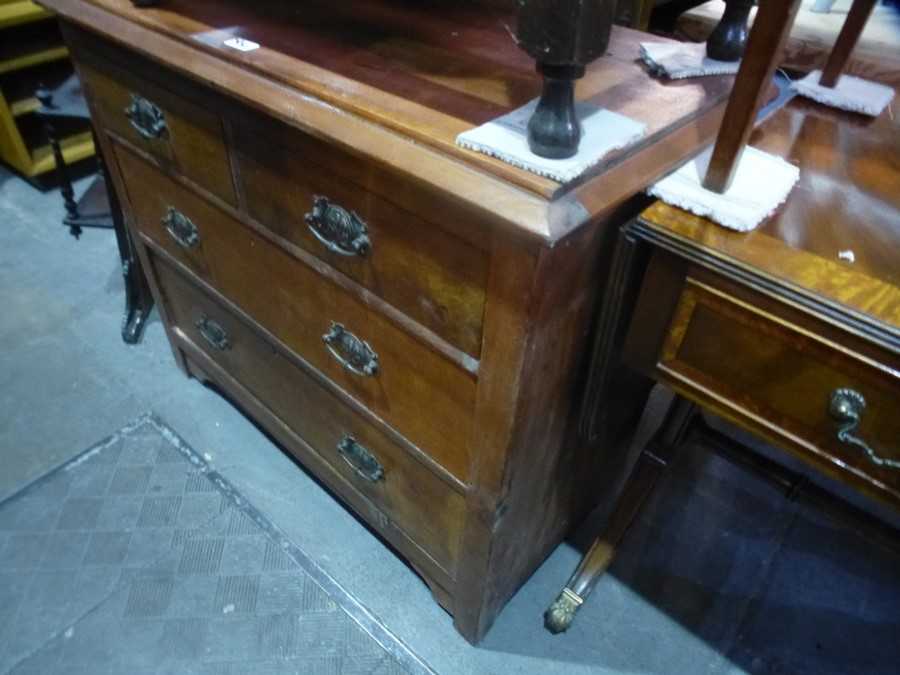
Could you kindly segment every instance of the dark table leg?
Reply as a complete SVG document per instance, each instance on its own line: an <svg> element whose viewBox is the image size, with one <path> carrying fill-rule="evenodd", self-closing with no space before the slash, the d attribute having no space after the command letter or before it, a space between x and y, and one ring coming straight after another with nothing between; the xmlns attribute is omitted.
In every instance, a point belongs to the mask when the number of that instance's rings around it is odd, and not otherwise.
<svg viewBox="0 0 900 675"><path fill-rule="evenodd" d="M722 17L708 38L706 47L707 57L720 61L730 62L739 60L743 54L748 36L749 14L757 0L725 0L726 6Z"/></svg>
<svg viewBox="0 0 900 675"><path fill-rule="evenodd" d="M599 578L611 563L621 538L640 511L657 482L673 459L685 436L696 413L696 407L686 399L676 396L671 405L661 426L647 447L643 450L607 525L580 562L557 599L544 614L545 627L554 634L563 632L571 626L578 610L590 594Z"/></svg>
<svg viewBox="0 0 900 675"><path fill-rule="evenodd" d="M574 106L575 81L584 75L586 65L602 55L607 48L615 14L616 0L520 0L518 33L517 38L520 47L536 60L538 72L543 76L543 89L537 108L528 125L528 141L531 151L540 156L557 159L573 156L578 150L581 133Z"/></svg>
<svg viewBox="0 0 900 675"><path fill-rule="evenodd" d="M110 207L125 283L125 312L122 325L122 337L124 342L133 344L139 341L154 303L147 280L125 222L119 201L114 189L104 169L103 174L106 184Z"/></svg>
<svg viewBox="0 0 900 675"><path fill-rule="evenodd" d="M529 148L534 154L544 157L557 159L569 157L577 153L581 136L581 130L574 106L574 93L575 81L584 75L585 67L576 65L560 66L537 62L537 70L543 77L543 87L541 96L536 109L529 121L527 131Z"/></svg>

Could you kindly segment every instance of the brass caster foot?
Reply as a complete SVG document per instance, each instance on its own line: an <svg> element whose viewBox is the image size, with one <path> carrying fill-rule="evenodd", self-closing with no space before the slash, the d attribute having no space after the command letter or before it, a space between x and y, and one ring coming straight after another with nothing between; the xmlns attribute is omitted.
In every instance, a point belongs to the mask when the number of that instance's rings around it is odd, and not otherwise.
<svg viewBox="0 0 900 675"><path fill-rule="evenodd" d="M546 629L553 634L564 632L572 625L577 611L583 603L583 599L567 588L564 588L557 599L548 609L544 615L544 624Z"/></svg>

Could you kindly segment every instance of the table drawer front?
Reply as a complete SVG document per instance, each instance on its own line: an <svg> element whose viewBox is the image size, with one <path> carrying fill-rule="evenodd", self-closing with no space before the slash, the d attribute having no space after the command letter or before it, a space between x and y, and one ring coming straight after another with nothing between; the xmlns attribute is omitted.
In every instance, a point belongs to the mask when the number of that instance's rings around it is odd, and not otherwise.
<svg viewBox="0 0 900 675"><path fill-rule="evenodd" d="M817 465L833 475L844 476L848 471L867 481L872 481L900 495L900 369L898 355L886 353L878 361L854 352L851 348L814 336L813 332L778 318L759 308L764 304L743 301L689 278L675 311L658 365L667 375L731 406L738 413L792 447L798 447ZM830 407L832 397L846 399L857 394L865 401L856 426ZM873 456L854 438L860 440L873 451Z"/></svg>
<svg viewBox="0 0 900 675"><path fill-rule="evenodd" d="M153 83L98 59L90 59L81 63L79 70L93 108L105 128L156 158L172 172L184 175L229 204L236 204L235 192L221 119L214 113L183 95Z"/></svg>
<svg viewBox="0 0 900 675"><path fill-rule="evenodd" d="M431 458L460 480L467 478L469 445L475 397L475 377L405 332L346 291L248 227L240 223L119 146L115 154L129 182L129 196L135 210L136 226L143 236L168 253L234 303L301 358L428 454ZM422 410L440 411L440 416L423 415Z"/></svg>
<svg viewBox="0 0 900 675"><path fill-rule="evenodd" d="M398 528L420 546L452 576L455 572L460 531L464 518L464 498L405 451L345 406L334 396L317 384L286 356L258 336L245 324L162 261L156 259L154 264L172 325L206 355L236 377L245 388L288 426L343 478L344 482L326 481L338 492L351 490L361 494L374 505L379 514L372 524L382 532L388 522Z"/></svg>
<svg viewBox="0 0 900 675"><path fill-rule="evenodd" d="M349 276L461 350L476 358L480 355L488 261L487 253L406 212L385 199L318 166L312 157L290 150L245 128L235 132L235 152L249 215L278 235L303 248ZM433 204L436 218L441 216L439 204ZM364 167L356 167L353 174L366 173Z"/></svg>

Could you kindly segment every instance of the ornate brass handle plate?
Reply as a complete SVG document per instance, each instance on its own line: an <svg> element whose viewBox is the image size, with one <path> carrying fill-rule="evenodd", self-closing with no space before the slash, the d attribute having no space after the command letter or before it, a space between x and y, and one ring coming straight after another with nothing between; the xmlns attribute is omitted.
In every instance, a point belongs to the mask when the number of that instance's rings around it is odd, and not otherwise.
<svg viewBox="0 0 900 675"><path fill-rule="evenodd" d="M348 369L361 376L372 376L378 373L378 356L367 343L361 340L353 334L345 330L343 325L332 321L331 330L322 336L324 341L333 355Z"/></svg>
<svg viewBox="0 0 900 675"><path fill-rule="evenodd" d="M313 210L305 215L305 221L313 235L326 246L329 251L346 256L364 256L368 255L372 247L368 234L368 226L354 212L349 212L340 206L331 204L328 198L323 196L315 196Z"/></svg>
<svg viewBox="0 0 900 675"><path fill-rule="evenodd" d="M163 111L152 102L138 94L131 93L132 103L124 109L125 116L142 137L149 140L160 140L168 137L168 129Z"/></svg>
<svg viewBox="0 0 900 675"><path fill-rule="evenodd" d="M355 441L353 437L344 435L337 446L337 451L348 465L354 469L355 473L370 482L375 483L384 477L384 468L371 453Z"/></svg>
<svg viewBox="0 0 900 675"><path fill-rule="evenodd" d="M167 209L162 221L168 232L180 245L186 248L193 248L199 245L199 234L195 225L183 214L170 205Z"/></svg>
<svg viewBox="0 0 900 675"><path fill-rule="evenodd" d="M220 351L224 351L230 348L231 344L230 340L223 326L216 321L202 312L195 323L202 337L211 345Z"/></svg>
<svg viewBox="0 0 900 675"><path fill-rule="evenodd" d="M829 397L828 409L831 416L843 424L837 433L838 440L861 448L874 463L879 465L900 468L900 461L887 459L878 455L872 447L852 433L861 422L861 417L866 405L865 398L857 391L847 388L840 388L832 391Z"/></svg>

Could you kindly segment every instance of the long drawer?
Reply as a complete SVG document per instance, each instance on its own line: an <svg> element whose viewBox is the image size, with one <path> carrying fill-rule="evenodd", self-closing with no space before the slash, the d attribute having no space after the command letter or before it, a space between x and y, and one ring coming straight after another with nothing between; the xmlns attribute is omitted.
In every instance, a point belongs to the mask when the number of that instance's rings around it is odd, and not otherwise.
<svg viewBox="0 0 900 675"><path fill-rule="evenodd" d="M261 338L224 306L211 298L159 258L154 256L153 261L173 329L240 381L245 388L298 435L335 471L344 478L345 483L329 482L349 504L356 503L345 494L349 490L357 492L374 505L377 514L371 523L396 543L389 530L398 530L408 536L453 577L455 573L461 525L464 521L464 497L373 426L360 417L314 381L287 355Z"/></svg>
<svg viewBox="0 0 900 675"><path fill-rule="evenodd" d="M270 125L269 133L281 136L275 142L245 127L235 126L233 150L248 214L282 238L300 246L342 272L475 359L481 350L488 258L484 251L447 233L390 202L391 195L376 194L370 185L360 186L323 168L319 162L329 152L333 163L336 150L323 148L297 130ZM348 157L345 164L355 166L344 172L368 183L366 167ZM431 205L431 217L439 222L445 216L437 203ZM404 189L402 185L393 184L395 192Z"/></svg>
<svg viewBox="0 0 900 675"><path fill-rule="evenodd" d="M168 78L166 87L157 84L147 77L119 67L94 56L79 62L79 73L95 113L105 128L156 158L173 172L182 174L227 203L236 204L235 190L224 135L223 123L219 116L193 99L190 91L172 89L178 82L176 78Z"/></svg>
<svg viewBox="0 0 900 675"><path fill-rule="evenodd" d="M652 367L655 376L693 397L697 397L727 416L734 417L791 449L829 474L900 496L900 420L897 404L900 399L900 358L884 349L852 339L852 335L828 337L837 329L786 306L773 307L772 300L753 292L737 290L713 274L688 272ZM632 332L629 341L636 343L647 337Z"/></svg>
<svg viewBox="0 0 900 675"><path fill-rule="evenodd" d="M400 328L344 288L224 212L120 145L116 145L115 156L123 173L130 176L128 189L138 231L147 241L169 253L194 274L227 297L298 356L412 442L447 471L465 483L467 477L475 393L475 376ZM439 416L422 414L423 410L440 411Z"/></svg>

